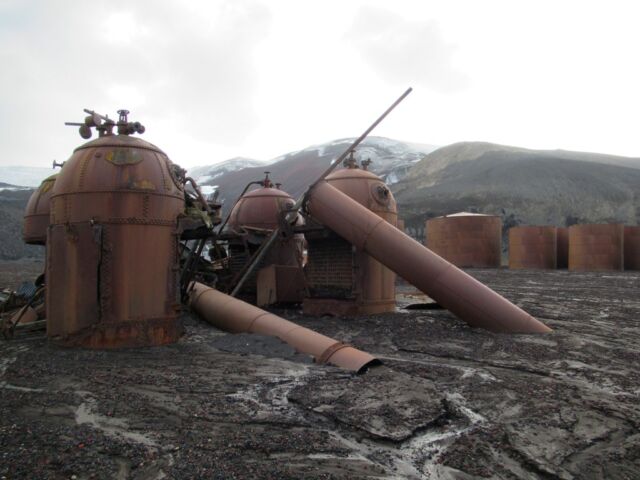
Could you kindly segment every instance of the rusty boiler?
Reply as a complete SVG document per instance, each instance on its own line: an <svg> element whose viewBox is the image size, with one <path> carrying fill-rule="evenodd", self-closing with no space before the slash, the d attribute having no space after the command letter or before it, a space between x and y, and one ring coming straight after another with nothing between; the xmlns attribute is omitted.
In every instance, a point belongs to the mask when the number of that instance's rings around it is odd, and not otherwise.
<svg viewBox="0 0 640 480"><path fill-rule="evenodd" d="M431 219L426 222L426 246L435 253L458 267L465 268L497 268L501 266L502 220L497 216L461 212Z"/></svg>
<svg viewBox="0 0 640 480"><path fill-rule="evenodd" d="M50 206L49 202L57 176L57 174L54 174L44 180L38 188L31 196L28 202L25 210L23 228L23 239L25 243L35 245L45 245L50 218Z"/></svg>
<svg viewBox="0 0 640 480"><path fill-rule="evenodd" d="M509 269L555 269L557 262L557 238L555 226L520 226L509 229Z"/></svg>
<svg viewBox="0 0 640 480"><path fill-rule="evenodd" d="M569 254L568 269L572 271L600 271L623 270L623 258L624 224L581 224L569 227Z"/></svg>
<svg viewBox="0 0 640 480"><path fill-rule="evenodd" d="M269 177L269 172L265 172L265 178L259 183L259 187L242 195L234 206L230 214L227 231L233 234L229 241L230 264L232 272L241 272L254 253L273 231L285 222L285 213L295 205L294 199L277 185L273 184ZM243 286L242 293L248 300L255 301L258 307L276 303L297 303L302 301L305 291L305 284L302 270L305 239L302 233L294 233L291 229L304 223L302 216L298 215L282 230L288 230L288 234L280 236L259 265L256 273Z"/></svg>
<svg viewBox="0 0 640 480"><path fill-rule="evenodd" d="M79 128L84 139L91 135L90 127L95 126L100 134L99 138L79 146L62 167L52 191L50 226L47 239L47 335L59 343L97 348L166 344L177 340L183 331L177 319L178 297L178 274L177 221L184 209L184 187L177 176L178 169L157 146L130 135L144 132L144 126L127 120L128 111L120 110L118 123L93 112Z"/></svg>
<svg viewBox="0 0 640 480"><path fill-rule="evenodd" d="M640 226L625 226L624 235L624 270L640 270Z"/></svg>
<svg viewBox="0 0 640 480"><path fill-rule="evenodd" d="M309 287L310 296L303 301L303 311L310 315L335 314L351 316L381 313L395 310L395 288L396 274L377 260L361 249L353 247L351 243L327 228L324 232L307 234L309 258L305 271ZM398 219L396 201L385 183L376 175L366 169L368 161L362 162L362 169L358 166L352 152L344 164L346 168L333 172L325 178L326 182L333 187L395 227Z"/></svg>

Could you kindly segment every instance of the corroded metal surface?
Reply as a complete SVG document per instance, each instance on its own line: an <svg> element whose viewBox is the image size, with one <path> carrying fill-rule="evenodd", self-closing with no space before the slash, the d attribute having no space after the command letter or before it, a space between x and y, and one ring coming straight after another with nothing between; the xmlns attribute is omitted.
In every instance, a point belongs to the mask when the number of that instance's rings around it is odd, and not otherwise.
<svg viewBox="0 0 640 480"><path fill-rule="evenodd" d="M278 219L282 211L293 207L295 202L286 192L275 188L267 187L262 187L244 194L238 201L232 211L228 222L230 227L237 230L249 228L249 229L272 230L278 227Z"/></svg>
<svg viewBox="0 0 640 480"><path fill-rule="evenodd" d="M208 322L220 329L233 333L254 333L262 335L277 337L300 352L312 355L317 363L330 363L339 367L358 372L378 361L371 355L277 316L246 303L199 283L195 283L189 302L192 309Z"/></svg>
<svg viewBox="0 0 640 480"><path fill-rule="evenodd" d="M429 250L326 182L319 182L310 193L307 208L312 216L360 249L374 257L470 325L485 328L492 331L522 333L542 333L551 331L546 326L484 285Z"/></svg>
<svg viewBox="0 0 640 480"><path fill-rule="evenodd" d="M568 227L558 227L556 232L557 234L557 269L564 269L568 268L569 248L569 231Z"/></svg>
<svg viewBox="0 0 640 480"><path fill-rule="evenodd" d="M29 200L25 210L23 228L23 239L27 244L45 245L46 241L47 229L49 225L50 213L50 208L49 204L57 174L49 177L42 182L38 189L34 191Z"/></svg>
<svg viewBox="0 0 640 480"><path fill-rule="evenodd" d="M555 269L557 262L557 246L556 227L552 226L520 226L509 229L509 268L514 269Z"/></svg>
<svg viewBox="0 0 640 480"><path fill-rule="evenodd" d="M274 188L268 176L260 183L261 187L244 194L238 199L229 215L227 233L231 236L229 242L230 262L231 270L234 274L234 287L245 270L253 254L274 230L285 224L285 214L296 204L288 193L278 188ZM303 234L290 234L288 235L279 235L268 252L259 262L257 267L265 267L275 265L291 267L299 271L296 276L301 276L305 239ZM240 293L253 296L261 291L263 295L270 287L263 282L261 290L257 284L257 277L255 269L244 281ZM280 301L285 301L284 297L293 298L295 302L302 301L300 295L290 295L280 291L283 296ZM304 221L301 215L297 215L291 222L294 225L303 225ZM299 282L303 290L305 282Z"/></svg>
<svg viewBox="0 0 640 480"><path fill-rule="evenodd" d="M107 135L80 146L64 165L56 181L51 198L51 224L47 248L47 274L48 278L47 303L48 334L63 343L97 348L166 343L177 340L181 331L176 319L176 309L179 305L177 284L178 262L177 239L177 218L184 210L184 196L174 166L163 152L150 143L124 135Z"/></svg>
<svg viewBox="0 0 640 480"><path fill-rule="evenodd" d="M328 238L324 239L309 240L309 263L307 267L307 276L310 284L311 298L305 300L303 307L305 313L312 314L332 313L352 316L395 311L395 273L377 260L360 249L354 249L342 239ZM353 167L332 172L326 179L328 183L386 221L393 225L397 223L397 207L394 197L382 180L370 171Z"/></svg>
<svg viewBox="0 0 640 480"><path fill-rule="evenodd" d="M426 221L426 246L432 251L446 260L459 267L492 268L501 266L502 224L500 217L485 215L455 215L435 218Z"/></svg>
<svg viewBox="0 0 640 480"><path fill-rule="evenodd" d="M569 227L569 256L568 269L576 271L596 271L623 270L623 258L624 224L582 224Z"/></svg>
<svg viewBox="0 0 640 480"><path fill-rule="evenodd" d="M298 303L302 302L305 292L305 281L302 269L296 266L276 265L273 264L261 269L257 273L257 301L256 305L260 307L280 303Z"/></svg>
<svg viewBox="0 0 640 480"><path fill-rule="evenodd" d="M625 226L624 237L624 270L640 270L640 226Z"/></svg>

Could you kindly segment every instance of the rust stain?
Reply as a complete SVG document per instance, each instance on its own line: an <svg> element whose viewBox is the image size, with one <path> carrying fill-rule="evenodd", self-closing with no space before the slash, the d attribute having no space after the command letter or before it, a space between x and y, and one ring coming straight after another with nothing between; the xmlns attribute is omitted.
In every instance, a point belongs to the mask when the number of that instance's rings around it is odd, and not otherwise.
<svg viewBox="0 0 640 480"><path fill-rule="evenodd" d="M130 184L131 188L135 189L148 190L154 190L157 188L156 187L153 183L148 180L138 180L136 181L135 181Z"/></svg>
<svg viewBox="0 0 640 480"><path fill-rule="evenodd" d="M624 251L623 245L624 241L624 224L581 224L569 227L569 254L568 269L575 271L595 271L622 270L624 265L623 259Z"/></svg>
<svg viewBox="0 0 640 480"><path fill-rule="evenodd" d="M496 268L501 266L502 222L499 217L486 215L456 215L439 217L427 220L425 227L426 239L426 246L435 253L458 267L485 268Z"/></svg>
<svg viewBox="0 0 640 480"><path fill-rule="evenodd" d="M557 229L553 226L520 226L509 229L509 269L555 269L557 264Z"/></svg>
<svg viewBox="0 0 640 480"><path fill-rule="evenodd" d="M136 150L132 148L125 149L116 149L106 152L105 156L105 160L115 165L119 166L130 165L134 165L140 163L143 159L142 155Z"/></svg>

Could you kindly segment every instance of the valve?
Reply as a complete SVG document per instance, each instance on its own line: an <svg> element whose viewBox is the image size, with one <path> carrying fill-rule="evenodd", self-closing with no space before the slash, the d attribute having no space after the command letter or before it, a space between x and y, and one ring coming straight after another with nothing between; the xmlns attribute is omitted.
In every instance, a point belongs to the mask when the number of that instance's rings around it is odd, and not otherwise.
<svg viewBox="0 0 640 480"><path fill-rule="evenodd" d="M89 115L85 117L83 122L65 122L65 125L72 126L78 126L80 135L83 139L89 139L92 135L92 128L96 129L100 137L113 134L113 128L117 126L117 133L121 135L130 135L136 133L141 134L145 132L145 127L139 122L128 122L129 111L125 109L121 109L117 111L118 115L118 119L117 123L108 117L108 115L103 115L87 108L82 110Z"/></svg>

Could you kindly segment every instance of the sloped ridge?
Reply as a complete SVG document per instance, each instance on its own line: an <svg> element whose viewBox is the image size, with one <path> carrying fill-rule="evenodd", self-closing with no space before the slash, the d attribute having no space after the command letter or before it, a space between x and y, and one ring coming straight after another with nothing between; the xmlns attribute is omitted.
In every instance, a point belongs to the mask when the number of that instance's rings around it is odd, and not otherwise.
<svg viewBox="0 0 640 480"><path fill-rule="evenodd" d="M565 225L580 222L608 222L613 221L635 224L640 220L640 159L564 151L537 151L477 142L467 142L442 148L428 155L414 166L405 179L391 188L410 227L420 229L425 219L458 211L467 211L502 215L506 228L519 224L542 224Z"/></svg>

